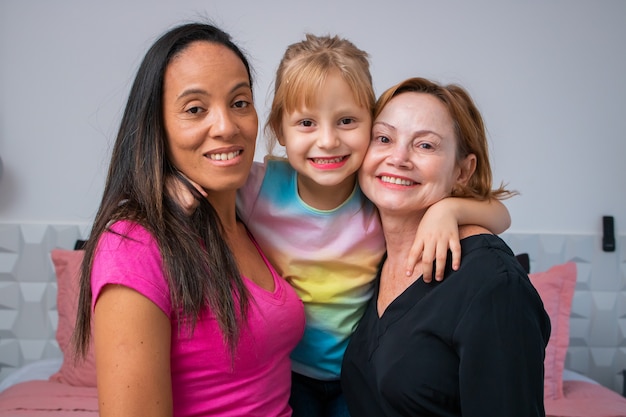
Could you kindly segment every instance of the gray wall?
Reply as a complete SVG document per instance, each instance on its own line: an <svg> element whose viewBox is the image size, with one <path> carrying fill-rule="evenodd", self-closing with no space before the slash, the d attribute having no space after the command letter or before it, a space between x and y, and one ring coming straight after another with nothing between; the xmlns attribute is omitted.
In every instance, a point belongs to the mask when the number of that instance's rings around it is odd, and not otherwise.
<svg viewBox="0 0 626 417"><path fill-rule="evenodd" d="M602 214L614 215L618 232L626 233L625 155L626 145L626 1L553 0L516 2L495 0L427 2L390 0L382 2L320 0L315 2L242 0L236 1L189 0L184 2L157 0L95 2L82 0L1 0L0 9L0 157L4 160L5 174L0 185L0 222L91 222L99 202L110 149L132 78L143 53L157 35L172 25L200 17L209 18L228 31L249 53L257 73L257 104L262 119L266 113L269 88L281 54L289 43L300 40L305 32L340 34L349 38L371 54L376 93L407 77L420 75L446 82L459 82L470 90L484 114L490 136L495 177L523 194L507 202L513 218L512 232L599 233Z"/></svg>

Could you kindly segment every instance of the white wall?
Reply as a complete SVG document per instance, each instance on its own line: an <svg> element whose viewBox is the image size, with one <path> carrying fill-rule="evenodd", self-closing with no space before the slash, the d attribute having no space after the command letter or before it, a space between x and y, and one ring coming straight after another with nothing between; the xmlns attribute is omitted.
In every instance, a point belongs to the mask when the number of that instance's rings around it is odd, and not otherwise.
<svg viewBox="0 0 626 417"><path fill-rule="evenodd" d="M4 176L0 181L0 223L90 223L99 203L111 146L130 85L140 59L153 40L171 25L206 16L230 33L250 55L257 75L257 107L264 118L273 74L285 46L301 39L305 32L336 33L347 37L371 54L376 93L409 76L424 76L447 82L459 82L470 90L482 111L489 129L495 180L504 181L523 194L507 202L513 218L511 232L600 234L601 215L615 215L616 234L626 234L626 28L626 1L559 0L515 2L495 0L469 1L397 1L376 2L320 0L316 2L238 0L187 0L97 1L75 0L0 0L0 156L4 162Z"/></svg>

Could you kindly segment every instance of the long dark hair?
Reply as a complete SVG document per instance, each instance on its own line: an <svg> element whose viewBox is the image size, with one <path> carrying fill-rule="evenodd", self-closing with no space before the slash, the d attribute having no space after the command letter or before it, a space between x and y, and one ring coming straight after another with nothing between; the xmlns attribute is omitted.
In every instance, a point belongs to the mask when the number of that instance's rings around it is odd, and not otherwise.
<svg viewBox="0 0 626 417"><path fill-rule="evenodd" d="M194 42L201 41L223 45L235 53L246 67L251 88L252 77L248 60L227 33L209 24L191 23L175 27L161 36L147 52L139 68L131 89L113 150L102 200L93 224L90 237L85 247L85 257L82 265L77 323L74 333L74 345L77 356L85 356L90 342L92 296L90 279L92 263L98 240L112 222L125 219L136 222L151 232L159 246L170 291L173 306L180 318L191 332L202 309L208 306L214 314L232 354L235 348L242 322L245 318L249 298L232 253L224 239L220 219L211 204L176 170L167 157L166 150L167 139L163 119L162 103L164 75L169 62ZM201 203L192 216L188 216L165 190L165 180L168 176L180 178Z"/></svg>

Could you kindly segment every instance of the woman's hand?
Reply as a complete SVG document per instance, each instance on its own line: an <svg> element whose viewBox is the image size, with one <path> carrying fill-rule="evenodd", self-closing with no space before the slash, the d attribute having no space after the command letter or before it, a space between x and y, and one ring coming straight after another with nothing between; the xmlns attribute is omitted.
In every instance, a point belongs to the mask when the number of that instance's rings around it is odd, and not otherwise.
<svg viewBox="0 0 626 417"><path fill-rule="evenodd" d="M165 183L166 193L172 198L181 206L187 215L191 215L199 205L199 203L187 186L178 178L174 176L167 176ZM207 194L202 187L185 177L184 178L195 187L202 196L206 198Z"/></svg>

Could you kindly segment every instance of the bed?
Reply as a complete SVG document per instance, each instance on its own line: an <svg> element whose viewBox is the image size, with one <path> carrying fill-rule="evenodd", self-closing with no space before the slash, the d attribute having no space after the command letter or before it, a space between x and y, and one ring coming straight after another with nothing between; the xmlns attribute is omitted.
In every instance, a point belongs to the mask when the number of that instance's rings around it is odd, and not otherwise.
<svg viewBox="0 0 626 417"><path fill-rule="evenodd" d="M80 250L55 249L51 253L57 280L57 302L59 318L55 337L65 358L36 361L16 370L0 383L0 417L19 416L39 417L44 416L69 416L82 417L99 415L95 377L95 363L91 349L85 361L77 363L73 361L70 338L75 321L77 293L77 278L83 254ZM541 296L552 323L552 331L545 358L545 407L547 416L556 417L626 417L626 398L579 373L563 368L569 343L569 325L572 300L577 276L576 265L573 261L551 267L546 271L528 274ZM522 253L518 258L528 271L528 257Z"/></svg>
<svg viewBox="0 0 626 417"><path fill-rule="evenodd" d="M4 417L15 416L59 416L94 417L98 416L97 391L95 387L87 386L75 386L63 381L59 381L57 375L62 365L63 358L40 360L29 364L17 370L0 383L0 416Z"/></svg>
<svg viewBox="0 0 626 417"><path fill-rule="evenodd" d="M86 360L78 362L74 361L73 351L70 341L75 322L78 294L78 277L83 255L83 250L56 249L51 251L50 257L53 264L57 282L57 299L58 319L55 337L63 356L58 358L38 360L15 370L0 382L0 417L19 416L68 416L75 417L98 416L95 364L93 349L90 348ZM79 248L84 242L79 240L74 247Z"/></svg>

